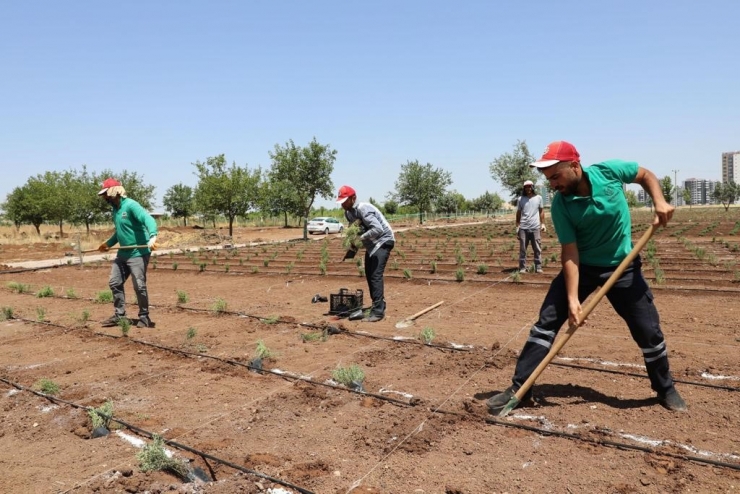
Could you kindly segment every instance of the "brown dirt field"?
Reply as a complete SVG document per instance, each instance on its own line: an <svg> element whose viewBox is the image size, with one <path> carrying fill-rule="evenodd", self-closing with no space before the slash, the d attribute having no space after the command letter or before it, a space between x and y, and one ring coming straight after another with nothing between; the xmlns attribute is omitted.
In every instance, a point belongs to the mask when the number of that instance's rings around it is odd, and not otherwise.
<svg viewBox="0 0 740 494"><path fill-rule="evenodd" d="M104 492L315 493L578 493L737 492L740 487L740 326L738 316L735 220L723 220L706 232L714 219L678 218L655 236L654 251L644 251L646 276L653 285L677 385L689 406L689 413L673 414L658 405L642 367L641 354L607 300L601 303L537 381L534 401L501 419L488 415L484 400L509 384L515 361L559 262L550 259L543 275L523 274L518 281L510 270L516 266L510 224L487 223L401 231L386 272L387 318L375 325L327 316L329 304L310 302L316 293L328 296L342 288L367 290L356 263L342 262L339 236L314 236L310 242L277 242L300 238L300 230L240 231L235 243L272 242L235 249L160 254L150 266L148 287L156 329L132 329L125 338L120 328L102 328L99 322L112 314L111 304L93 301L107 286L109 262L16 272L0 271L0 307L12 308L14 318L0 322L0 492L73 493ZM198 451L170 447L174 455L205 471L213 480L185 483L170 473L140 471L132 438L150 441L142 434L116 423L107 437L91 439L87 411L74 406L98 406L111 399L116 419ZM357 363L365 371L364 395L330 383L333 369ZM49 257L48 250L2 245L0 264ZM259 341L276 353L259 373L247 368ZM29 391L44 377L59 385L58 403ZM167 248L199 245L175 230L162 235ZM395 323L443 299L444 304L402 330ZM548 260L560 250L550 233L543 242ZM432 345L421 344L418 333L427 326L436 332ZM319 266L322 255L329 255L323 275ZM38 297L48 285L54 296ZM134 294L129 281L126 287L130 304ZM70 249L62 244L51 257ZM187 293L187 301L178 300L178 291ZM455 281L459 269L465 281Z"/></svg>

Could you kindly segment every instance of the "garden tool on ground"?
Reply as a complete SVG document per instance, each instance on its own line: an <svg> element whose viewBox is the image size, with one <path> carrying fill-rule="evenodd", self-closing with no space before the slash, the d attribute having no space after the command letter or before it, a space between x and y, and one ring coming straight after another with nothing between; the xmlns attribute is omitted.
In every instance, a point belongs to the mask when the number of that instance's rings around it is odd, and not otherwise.
<svg viewBox="0 0 740 494"><path fill-rule="evenodd" d="M438 307L444 303L444 301L441 301L420 311L407 318L396 323L395 327L398 329L406 328L412 326L415 319L428 312Z"/></svg>

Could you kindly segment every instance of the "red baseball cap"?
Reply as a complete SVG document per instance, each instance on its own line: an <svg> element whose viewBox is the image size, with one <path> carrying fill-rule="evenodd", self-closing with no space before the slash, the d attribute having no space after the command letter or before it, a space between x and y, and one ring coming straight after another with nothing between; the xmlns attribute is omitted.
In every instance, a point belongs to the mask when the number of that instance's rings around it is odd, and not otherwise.
<svg viewBox="0 0 740 494"><path fill-rule="evenodd" d="M580 162L580 156L574 145L565 141L554 141L547 146L544 153L540 159L530 165L531 167L542 168L546 168L563 161L576 161Z"/></svg>
<svg viewBox="0 0 740 494"><path fill-rule="evenodd" d="M120 182L113 178L108 178L103 182L102 186L102 190L98 191L98 195L102 195L107 192L109 188L122 185Z"/></svg>
<svg viewBox="0 0 740 494"><path fill-rule="evenodd" d="M356 195L355 191L351 186L344 185L339 188L338 194L336 202L339 204L341 204L345 202L347 198Z"/></svg>

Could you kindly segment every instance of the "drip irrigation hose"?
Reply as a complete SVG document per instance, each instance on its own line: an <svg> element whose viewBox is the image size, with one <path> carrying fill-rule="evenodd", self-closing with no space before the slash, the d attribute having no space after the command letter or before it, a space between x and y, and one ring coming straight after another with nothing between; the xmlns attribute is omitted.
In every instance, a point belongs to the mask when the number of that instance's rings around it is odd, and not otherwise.
<svg viewBox="0 0 740 494"><path fill-rule="evenodd" d="M554 436L589 443L598 446L607 446L625 450L633 450L688 461L736 470L740 470L740 464L731 463L718 461L691 455L684 455L637 445L604 439L595 439L576 434L564 432L555 431L517 423L492 417L483 417L484 421L489 424L524 430L548 436ZM458 412L441 409L430 410L430 412L457 416L469 419L469 415L463 414Z"/></svg>
<svg viewBox="0 0 740 494"><path fill-rule="evenodd" d="M249 474L298 491L302 494L314 494L313 492L283 480L249 469L180 443L162 438L164 443L181 450L187 451L203 458L211 460L239 471ZM78 409L89 411L91 408L79 404L51 396L32 389L4 378L0 376L0 381L20 390L29 392L57 404L63 404ZM111 421L117 423L134 432L140 435L153 439L155 434L146 430L135 426L113 416L107 417Z"/></svg>
<svg viewBox="0 0 740 494"><path fill-rule="evenodd" d="M333 389L371 397L397 405L407 407L412 407L418 404L421 400L413 398L409 401L404 401L391 398L383 395L354 389L325 382L316 381L306 377L268 369L260 368L237 361L179 349L122 336L113 335L109 334L90 331L91 334L98 336L116 339L120 339L124 338L128 341L141 345L155 348L177 354L188 356L214 360L226 364L243 367L249 370L260 373L268 373L289 380L305 382L314 385L328 387ZM74 330L79 328L72 328L55 323L35 321L21 318L13 318L17 320L33 324L38 324L70 330Z"/></svg>

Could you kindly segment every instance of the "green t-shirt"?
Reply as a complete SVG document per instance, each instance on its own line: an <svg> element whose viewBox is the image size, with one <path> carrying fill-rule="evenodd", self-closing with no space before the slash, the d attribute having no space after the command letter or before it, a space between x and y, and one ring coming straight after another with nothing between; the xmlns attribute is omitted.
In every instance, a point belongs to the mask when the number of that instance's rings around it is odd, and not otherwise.
<svg viewBox="0 0 740 494"><path fill-rule="evenodd" d="M631 218L623 187L624 183L633 183L639 168L638 163L619 160L609 160L583 169L591 184L591 196L563 195L557 192L552 200L551 215L560 244L567 244L575 242L578 248L580 264L605 267L618 265L632 249L631 228Z"/></svg>
<svg viewBox="0 0 740 494"><path fill-rule="evenodd" d="M112 214L115 231L111 237L106 242L109 247L114 246L117 242L122 247L136 245L146 245L150 237L157 235L157 224L153 217L137 202L129 198L121 197L120 208L113 208ZM122 249L118 250L117 256L123 258L137 257L150 254L150 249L146 248L138 248L136 249Z"/></svg>

